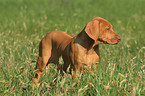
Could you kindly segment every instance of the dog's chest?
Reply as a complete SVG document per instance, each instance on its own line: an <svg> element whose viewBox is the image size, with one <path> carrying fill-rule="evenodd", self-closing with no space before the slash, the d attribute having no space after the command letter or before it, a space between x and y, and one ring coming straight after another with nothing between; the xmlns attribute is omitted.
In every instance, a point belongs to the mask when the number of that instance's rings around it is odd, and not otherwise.
<svg viewBox="0 0 145 96"><path fill-rule="evenodd" d="M74 56L78 58L74 58L77 60L75 61L79 61L77 62L80 63L85 66L92 66L92 64L99 62L99 49L97 48L92 48L88 50L85 48L81 46L77 45L77 54L76 55L78 56Z"/></svg>

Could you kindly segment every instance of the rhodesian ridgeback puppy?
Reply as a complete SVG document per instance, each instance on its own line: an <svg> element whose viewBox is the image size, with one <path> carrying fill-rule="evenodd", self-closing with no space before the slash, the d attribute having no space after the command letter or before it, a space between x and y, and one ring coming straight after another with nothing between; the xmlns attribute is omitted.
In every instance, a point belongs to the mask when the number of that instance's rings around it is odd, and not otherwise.
<svg viewBox="0 0 145 96"><path fill-rule="evenodd" d="M93 65L97 66L96 62L99 62L99 44L103 44L101 43L108 44L116 44L121 40L120 36L115 33L112 28L112 25L106 20L100 17L95 17L95 18L88 22L88 23L80 33L76 36L72 36L65 32L61 31L53 31L48 33L41 41L39 47L39 55L38 60L36 66L36 71L35 78L33 78L32 83L34 84L39 82L40 76L43 70L49 63L53 63L56 64L61 71L61 72L64 71L66 72L67 68L70 67L72 75L78 75L87 69L90 70L95 70L93 69L97 67L92 68L92 65L95 66ZM62 56L64 63L61 67L58 62L61 56Z"/></svg>

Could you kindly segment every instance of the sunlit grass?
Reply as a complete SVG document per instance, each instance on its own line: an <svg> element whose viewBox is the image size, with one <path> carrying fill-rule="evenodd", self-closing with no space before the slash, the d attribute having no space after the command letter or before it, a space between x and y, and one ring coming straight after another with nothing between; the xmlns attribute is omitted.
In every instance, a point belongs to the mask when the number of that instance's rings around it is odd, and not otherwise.
<svg viewBox="0 0 145 96"><path fill-rule="evenodd" d="M130 96L145 96L145 75L144 77L145 71L145 29L145 5L144 7L145 1L141 0L136 1L134 0L122 0L120 3L116 0L84 0L65 0L23 0L1 0L0 3L1 14L0 15L0 95L29 95L41 95L50 96L48 95L57 96L94 96L98 95L121 96L125 95ZM33 76L35 71L34 69L36 64L38 53L38 46L41 39L49 32L53 30L62 30L72 35L77 35L84 27L87 22L97 16L103 17L108 20L113 26L115 32L120 35L122 39L120 43L116 45L100 45L100 53L101 58L97 68L97 72L90 72L80 75L79 80L72 79L71 74L64 74L64 76L60 75L55 65L50 65L44 70L38 87L32 87L31 83L31 79ZM61 60L60 63L64 63Z"/></svg>

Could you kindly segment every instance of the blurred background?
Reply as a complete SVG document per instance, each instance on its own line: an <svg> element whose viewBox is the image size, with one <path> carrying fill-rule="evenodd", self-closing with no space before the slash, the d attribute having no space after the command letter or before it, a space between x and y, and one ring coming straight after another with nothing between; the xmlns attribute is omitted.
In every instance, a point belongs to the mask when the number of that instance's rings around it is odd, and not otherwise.
<svg viewBox="0 0 145 96"><path fill-rule="evenodd" d="M145 0L0 0L0 94L5 95L25 95L54 95L58 96L62 95L87 96L105 95L111 96L115 95L140 96L144 96L145 92L144 82L145 78L145 36ZM109 45L100 45L100 49L101 59L98 65L97 69L97 73L93 73L87 74L80 78L79 82L71 79L71 77L68 73L64 77L58 76L57 67L52 65L48 67L44 70L43 77L40 81L40 86L36 88L32 88L31 83L31 79L35 71L34 69L36 64L38 53L38 46L41 39L49 32L55 30L61 30L66 32L74 36L78 34L92 18L96 17L99 16L109 21L113 26L114 31L122 38L121 42L115 46ZM91 74L95 74L93 79ZM63 64L62 60L59 61ZM55 80L56 78L56 82L52 82Z"/></svg>

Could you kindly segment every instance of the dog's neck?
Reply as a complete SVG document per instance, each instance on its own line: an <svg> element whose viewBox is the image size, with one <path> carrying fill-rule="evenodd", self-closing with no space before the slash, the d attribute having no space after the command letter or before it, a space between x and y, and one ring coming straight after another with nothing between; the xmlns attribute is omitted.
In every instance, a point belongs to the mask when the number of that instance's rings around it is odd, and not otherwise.
<svg viewBox="0 0 145 96"><path fill-rule="evenodd" d="M75 42L78 43L89 50L90 49L95 47L99 45L97 44L96 44L94 40L90 38L84 30L82 30L76 37L76 38Z"/></svg>

